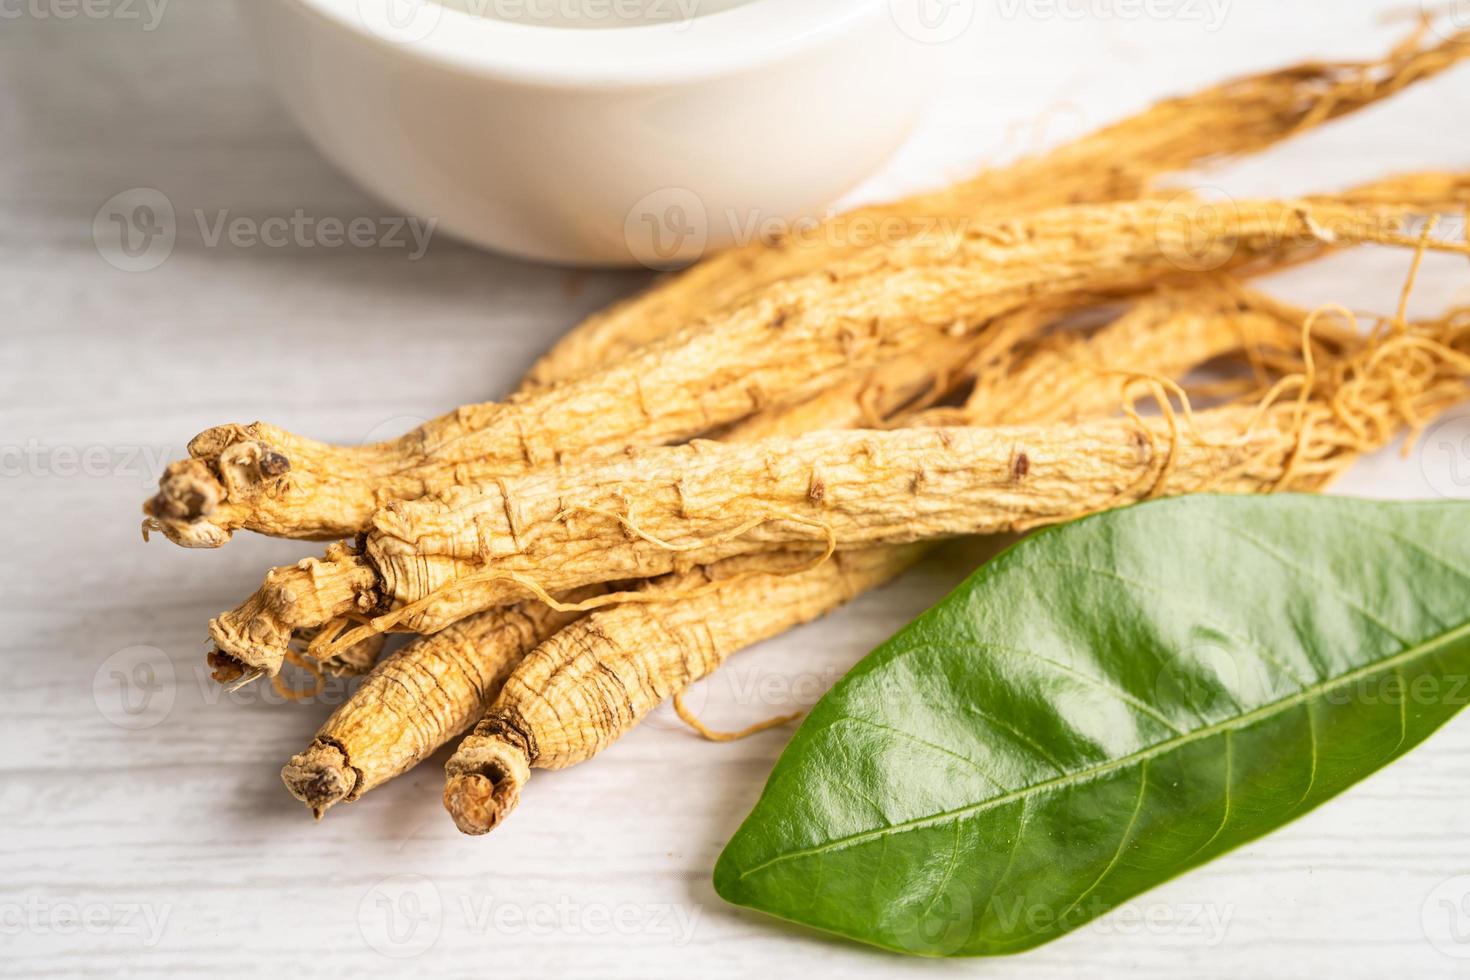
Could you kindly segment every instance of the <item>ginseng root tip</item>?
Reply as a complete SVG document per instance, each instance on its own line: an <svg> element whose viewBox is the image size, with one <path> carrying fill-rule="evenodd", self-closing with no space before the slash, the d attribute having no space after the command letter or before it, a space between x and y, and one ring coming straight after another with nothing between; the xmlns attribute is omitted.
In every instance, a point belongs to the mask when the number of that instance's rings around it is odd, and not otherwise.
<svg viewBox="0 0 1470 980"><path fill-rule="evenodd" d="M206 659L208 665L211 669L211 678L219 684L230 684L243 678L247 673L248 669L246 665L234 657L216 648L210 651Z"/></svg>
<svg viewBox="0 0 1470 980"><path fill-rule="evenodd" d="M497 780L491 776L476 773L450 778L446 784L444 799L446 808L461 832L470 835L482 835L490 832L515 808L519 797L519 784L509 779Z"/></svg>
<svg viewBox="0 0 1470 980"><path fill-rule="evenodd" d="M518 803L521 789L531 773L525 752L517 746L498 739L478 739L473 736L468 740L478 743L472 746L465 745L450 763L443 803L459 829L468 835L482 835L491 831L511 813Z"/></svg>
<svg viewBox="0 0 1470 980"><path fill-rule="evenodd" d="M280 772L283 782L292 795L310 808L316 820L320 820L327 810L336 803L349 799L358 781L357 774L340 748L329 743L315 742L304 752L294 756Z"/></svg>
<svg viewBox="0 0 1470 980"><path fill-rule="evenodd" d="M231 536L230 529L210 519L221 507L227 495L225 488L213 470L201 460L189 459L172 463L161 478L158 493L145 502L143 510L147 518L146 529L160 532L179 545L190 548L217 548L228 542Z"/></svg>

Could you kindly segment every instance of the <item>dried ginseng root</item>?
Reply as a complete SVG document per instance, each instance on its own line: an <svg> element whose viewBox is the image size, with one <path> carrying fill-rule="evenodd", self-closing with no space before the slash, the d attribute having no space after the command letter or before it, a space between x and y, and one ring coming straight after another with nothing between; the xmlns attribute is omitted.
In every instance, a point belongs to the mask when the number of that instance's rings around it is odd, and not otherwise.
<svg viewBox="0 0 1470 980"><path fill-rule="evenodd" d="M473 722L527 652L579 617L533 601L471 617L433 635L417 639L377 665L350 698L331 715L305 751L294 756L282 771L282 779L295 797L307 805L318 819L335 803L353 801L372 788L407 771ZM594 587L566 597L571 603L591 598L603 589Z"/></svg>
<svg viewBox="0 0 1470 980"><path fill-rule="evenodd" d="M1257 152L1287 138L1369 106L1470 57L1470 30L1434 44L1432 33L1421 30L1380 61L1308 63L1234 80L1160 105L1042 155L982 173L953 187L847 213L810 226L799 226L777 241L759 241L720 253L587 320L573 330L534 366L528 378L530 385L550 383L598 369L769 283L819 270L863 250L951 232L955 224L1069 203L1097 203L1142 197L1154 178L1228 156Z"/></svg>
<svg viewBox="0 0 1470 980"><path fill-rule="evenodd" d="M511 608L491 610L465 619L439 633L416 640L383 662L323 725L308 748L291 759L281 772L288 789L320 818L334 803L354 801L373 788L401 774L479 720L509 673L531 649L581 614L555 611L532 600ZM956 342L944 350L929 352L922 365L898 361L874 369L863 380L876 389L861 399L864 409L886 415L931 385L936 371L960 367L975 354L974 341ZM801 432L807 428L844 427L861 419L855 395L841 385L839 392L827 393L792 411L757 416L771 421L761 426L743 426L725 438L751 440L769 431ZM1035 320L1045 315L1029 310L1016 315L1015 332L1029 337L1039 329ZM597 587L559 598L574 605L605 590ZM803 613L805 606L779 606L771 611L780 616ZM842 584L825 571L816 578L820 587ZM718 613L724 598L711 597L702 607ZM793 623L778 619L764 628L778 632ZM844 589L826 588L834 600Z"/></svg>
<svg viewBox="0 0 1470 980"><path fill-rule="evenodd" d="M1436 205L1438 210L1454 212L1470 207L1470 175L1437 171L1401 174L1362 185L1344 193L1343 197L1357 203L1369 205L1378 205L1411 200L1425 207ZM1470 47L1470 37L1465 44Z"/></svg>
<svg viewBox="0 0 1470 980"><path fill-rule="evenodd" d="M531 767L562 768L595 756L666 699L719 666L735 650L817 618L848 599L892 579L920 556L922 547L841 552L817 569L803 571L805 558L785 558L786 567L797 573L783 578L781 562L736 558L644 586L646 598L681 594L693 581L706 590L701 602L665 601L652 605L629 605L598 611L537 647L507 680L493 707L460 745L449 764L444 803L464 833L485 834L514 808Z"/></svg>
<svg viewBox="0 0 1470 980"><path fill-rule="evenodd" d="M629 605L594 613L538 649L507 685L475 732L464 740L447 766L445 805L463 832L480 835L493 829L513 809L532 767L560 768L588 760L632 728L653 707L714 670L733 653L796 624L782 621L783 606L768 601L794 588L802 595L803 621L833 609L902 573L929 549L925 544L838 554L839 561L860 557L866 572L858 589L849 577L829 575L826 566L785 576L768 573L738 580L729 588L664 605ZM1018 385L1042 384L1061 371L1081 371L1069 391L1074 404L1018 398L1012 414L1023 420L1040 419L1047 410L1069 416L1116 407L1117 381L1106 369L1107 362L1088 362L1087 355L1131 353L1136 372L1176 371L1180 376L1224 353L1245 354L1300 338L1300 327L1248 303L1271 307L1263 297L1241 297L1235 290L1209 286L1150 299L1091 338L1065 337L1052 348L1030 355L1016 374ZM660 587L677 595L698 589L705 580L698 571L664 580ZM1200 302L1201 312L1188 306L1188 296ZM1201 326L1204 320L1216 320L1216 330ZM975 419L985 419L984 408L975 409Z"/></svg>
<svg viewBox="0 0 1470 980"><path fill-rule="evenodd" d="M390 628L430 633L483 609L598 582L653 576L742 555L806 547L817 561L826 551L1023 529L1157 496L1196 492L1260 492L1276 488L1288 474L1331 478L1359 452L1381 446L1403 427L1418 425L1469 395L1465 330L1441 325L1432 332L1405 331L1336 364L1315 367L1302 401L1257 407L1230 406L1187 417L1133 418L1068 425L908 429L883 432L826 432L747 445L696 444L630 453L614 460L544 473L385 511L363 554L342 558L347 568L321 579L330 591L255 599L211 625L221 656L269 673L285 636L357 611L356 575L376 571L375 590L392 610L336 641L345 645ZM615 593L585 606L640 600Z"/></svg>
<svg viewBox="0 0 1470 980"><path fill-rule="evenodd" d="M505 678L528 651L582 614L557 611L531 600L514 607L487 611L465 619L437 634L420 638L378 665L353 695L327 720L306 750L294 756L281 773L286 786L319 817L335 803L356 801L365 792L406 771L480 718ZM887 414L933 384L934 374L948 365L958 370L974 353L974 341L957 342L943 350L930 352L921 365L898 360L867 373L863 382L877 389L860 400L864 410ZM742 426L725 438L748 441L774 431L800 432L808 428L845 427L861 420L857 393L843 386L791 411L757 416L765 424ZM1015 332L1028 336L1036 332L1040 313L1028 310L1016 315ZM577 604L606 590L596 587L561 597L566 604ZM724 600L713 597L704 607L716 611ZM823 572L818 581L832 583L831 575Z"/></svg>
<svg viewBox="0 0 1470 980"><path fill-rule="evenodd" d="M388 530L369 538L368 555L400 609L377 622L431 632L471 612L517 600L528 587L558 591L600 580L675 571L682 562L702 564L774 548L826 550L1015 531L1160 495L1206 492L1253 492L1293 454L1299 424L1294 406L1278 406L1263 414L1241 406L1201 413L1176 438L1168 420L1126 420L1059 426L906 429L887 432L827 433L742 447L691 446L640 453L593 471L570 472L568 484L510 485L496 508L484 506L484 499ZM1308 418L1317 439L1341 427L1324 404ZM424 582L438 582L426 592L417 591Z"/></svg>
<svg viewBox="0 0 1470 980"><path fill-rule="evenodd" d="M542 638L541 627L574 619L533 602L479 614L405 647L381 665L318 732L313 744L282 769L286 785L319 816L335 802L356 800L368 790L405 771L478 719L512 668ZM1101 371L1116 355L1138 370L1180 375L1221 355L1287 349L1299 343L1299 327L1266 311L1266 300L1237 288L1209 282L1191 289L1169 289L1140 301L1134 310L1086 340L1074 332L1028 358L1015 374L1018 385L1034 385L1040 398L1032 403L1039 419L1058 402L1051 389L1058 371L1083 372L1078 383L1066 387L1071 406L1057 407L1058 418L1111 410L1118 406L1120 380ZM897 360L865 374L862 389L846 384L790 411L765 413L727 434L727 440L744 441L785 433L854 426L870 418L884 419L936 384L936 375L959 375L967 360L979 355L973 342L957 342L922 359ZM810 604L761 606L719 629L719 651L733 652L792 626L788 612L835 608L852 595L849 587L822 568L808 573L810 581L790 581L787 573L762 576L772 592L791 586L814 597ZM640 628L641 615L599 616L592 627L612 645L649 646L658 634ZM1031 338L1053 313L1027 308L993 331L996 345L1010 337ZM682 601L689 622L719 617L733 599L718 592ZM710 580L701 569L664 587L687 593ZM888 567L894 576L911 562L914 549L897 549ZM869 585L880 582L876 555ZM562 598L573 603L591 596L585 593ZM752 587L741 581L732 587L744 591ZM610 631L632 626L631 635Z"/></svg>
<svg viewBox="0 0 1470 980"><path fill-rule="evenodd" d="M573 332L533 369L528 389L586 373L618 360L622 352L668 335L762 285L822 268L862 247L863 237L843 225L912 214L919 230L927 230L937 214L959 215L969 222L1062 203L1127 199L1152 176L1232 152L1248 152L1373 103L1449 67L1466 54L1462 37L1424 49L1416 36L1379 62L1305 65L1240 80L1165 103L1070 146L1008 168L989 171L959 186L845 217L817 238L847 243L833 248L789 242L779 248L760 245L721 256ZM328 540L356 533L352 515L372 502L411 498L432 490L419 486L413 471L442 445L497 417L492 405L472 406L390 442L364 447L334 447L263 424L223 426L203 433L190 444L190 458L171 465L147 505L145 527L188 547L219 547L240 527L287 537ZM313 503L292 512L290 501ZM733 285L719 290L718 282L733 277ZM271 506L278 497L288 506Z"/></svg>
<svg viewBox="0 0 1470 980"><path fill-rule="evenodd" d="M1165 287L1136 303L1123 317L1084 339L1050 337L982 353L967 370L975 380L965 404L955 409L934 409L904 420L908 425L1017 425L1073 421L1115 410L1136 378L1148 376L1177 379L1216 359L1234 355L1256 368L1254 381L1259 388L1286 361L1289 370L1299 369L1303 340L1301 332L1308 313L1246 287L1226 276L1195 285ZM1314 356L1336 359L1362 345L1356 331L1317 319L1309 339Z"/></svg>
<svg viewBox="0 0 1470 980"><path fill-rule="evenodd" d="M606 446L644 446L679 442L750 416L768 406L804 401L854 369L921 351L945 338L976 332L1005 313L1063 294L1139 291L1183 270L1245 268L1354 244L1416 245L1399 231L1409 220L1428 217L1417 205L1351 206L1325 199L1241 202L1224 212L1181 199L1058 209L999 226L974 228L942 250L913 246L872 254L820 273L772 285L747 302L645 348L608 369L504 405L466 406L385 447L369 447L338 460L333 449L260 424L211 430L191 444L193 458L171 465L149 507L149 526L188 546L216 546L241 527L282 537L341 538L367 531L379 506L495 480ZM1428 248L1465 253L1465 244L1433 240Z"/></svg>

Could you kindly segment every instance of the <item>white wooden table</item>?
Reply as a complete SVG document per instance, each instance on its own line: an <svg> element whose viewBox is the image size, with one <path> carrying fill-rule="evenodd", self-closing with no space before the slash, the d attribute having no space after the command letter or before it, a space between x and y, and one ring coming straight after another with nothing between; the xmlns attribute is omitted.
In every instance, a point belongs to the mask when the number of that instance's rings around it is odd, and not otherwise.
<svg viewBox="0 0 1470 980"><path fill-rule="evenodd" d="M633 274L578 275L502 259L437 239L419 262L394 249L209 246L191 216L379 218L387 209L356 192L290 127L266 91L227 4L169 5L152 31L147 18L59 19L59 0L28 1L0 20L0 493L0 645L7 674L0 696L0 973L21 977L88 975L385 974L408 966L439 974L581 977L920 976L1181 978L1463 978L1470 963L1470 844L1470 718L1462 718L1408 758L1293 826L1136 900L1129 908L1035 953L1007 961L909 962L725 907L709 885L713 859L755 799L787 736L778 731L725 747L699 742L663 712L591 765L536 777L514 819L485 840L460 837L439 806L442 758L314 825L276 776L336 702L283 706L260 685L226 696L205 677L204 622L258 585L263 567L299 558L301 545L242 537L222 552L193 553L138 538L138 507L162 463L209 423L260 418L338 442L391 434L452 405L499 395L558 331L641 280ZM1124 19L1111 4L1081 4L1094 15L995 15L963 41L975 50L923 129L868 194L935 181L1096 126L1170 92L1307 55L1370 55L1400 33L1376 22L1390 3L1250 0L1211 4L1158 6L1170 16ZM1470 68L1354 120L1207 179L1235 192L1334 187L1398 168L1465 165ZM809 702L845 668L959 580L971 566L961 549L945 561L823 622L748 652L693 697L712 724L736 725ZM172 257L149 273L119 272L93 247L92 218L110 196L139 186L163 192L184 216ZM1470 495L1470 421L1460 419L1406 460L1391 454L1365 462L1342 489L1384 496ZM1291 276L1282 286L1293 298L1390 308L1407 269L1404 255L1355 254ZM1416 309L1470 300L1464 263L1429 262Z"/></svg>

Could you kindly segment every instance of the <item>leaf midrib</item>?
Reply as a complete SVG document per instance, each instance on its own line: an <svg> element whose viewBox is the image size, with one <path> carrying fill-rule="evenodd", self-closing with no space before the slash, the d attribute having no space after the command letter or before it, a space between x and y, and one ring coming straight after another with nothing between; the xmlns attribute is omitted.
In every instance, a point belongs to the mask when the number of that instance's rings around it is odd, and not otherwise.
<svg viewBox="0 0 1470 980"><path fill-rule="evenodd" d="M952 810L834 839L816 846L779 854L738 874L737 880L742 880L769 867L789 861L818 855L892 835L974 815L1059 788L1086 781L1148 760L1227 731L1242 730L1337 688L1378 672L1395 669L1420 657L1427 656L1465 636L1470 636L1470 620L1390 657L1370 663L1333 678L1318 682L1291 695L1234 718L1215 723L1195 731L1172 737L1124 757L1018 789L1004 795Z"/></svg>

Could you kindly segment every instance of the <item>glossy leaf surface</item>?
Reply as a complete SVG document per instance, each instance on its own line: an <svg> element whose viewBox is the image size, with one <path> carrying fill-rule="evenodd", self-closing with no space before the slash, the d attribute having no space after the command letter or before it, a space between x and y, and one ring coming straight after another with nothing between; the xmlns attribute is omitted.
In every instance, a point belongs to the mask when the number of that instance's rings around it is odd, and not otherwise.
<svg viewBox="0 0 1470 980"><path fill-rule="evenodd" d="M1470 502L1391 504L1325 497L1202 497L1162 501L1099 515L1032 536L984 567L964 585L865 659L816 706L778 763L757 806L721 855L714 875L717 892L732 902L882 947L924 955L992 955L1026 950L1077 927L1139 893L1302 815L1413 747L1455 714L1470 696Z"/></svg>

